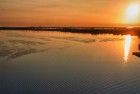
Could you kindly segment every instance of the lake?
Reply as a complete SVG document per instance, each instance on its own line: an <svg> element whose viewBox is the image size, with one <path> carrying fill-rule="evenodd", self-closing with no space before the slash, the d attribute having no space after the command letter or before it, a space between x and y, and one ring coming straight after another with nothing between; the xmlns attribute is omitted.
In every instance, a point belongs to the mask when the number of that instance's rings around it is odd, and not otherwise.
<svg viewBox="0 0 140 94"><path fill-rule="evenodd" d="M139 36L124 35L102 34L95 34L69 33L53 31L7 31L1 30L0 33L0 90L1 94L140 94L140 58L131 53L139 51L138 46L140 42Z"/></svg>

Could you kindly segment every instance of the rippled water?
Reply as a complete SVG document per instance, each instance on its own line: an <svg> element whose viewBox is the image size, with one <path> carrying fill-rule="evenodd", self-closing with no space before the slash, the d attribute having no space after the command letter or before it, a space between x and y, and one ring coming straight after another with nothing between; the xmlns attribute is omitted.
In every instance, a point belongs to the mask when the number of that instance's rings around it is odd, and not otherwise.
<svg viewBox="0 0 140 94"><path fill-rule="evenodd" d="M118 35L104 34L98 35L84 34L68 33L58 32L40 31L42 32L34 31L0 31L0 90L1 94L140 94L140 58L131 54L138 51L139 38L137 36L123 35Z"/></svg>

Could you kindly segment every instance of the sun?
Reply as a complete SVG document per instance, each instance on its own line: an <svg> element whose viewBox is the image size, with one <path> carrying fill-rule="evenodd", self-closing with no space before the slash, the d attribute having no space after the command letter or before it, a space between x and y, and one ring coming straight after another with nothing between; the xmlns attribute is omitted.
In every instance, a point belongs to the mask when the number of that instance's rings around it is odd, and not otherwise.
<svg viewBox="0 0 140 94"><path fill-rule="evenodd" d="M136 3L132 4L130 4L127 8L125 15L125 22L128 24L132 24L137 23L138 19L140 16L140 4Z"/></svg>
<svg viewBox="0 0 140 94"><path fill-rule="evenodd" d="M140 8L139 10L140 7L139 4L133 4L129 6L126 13L128 18L133 19L137 17L139 13Z"/></svg>

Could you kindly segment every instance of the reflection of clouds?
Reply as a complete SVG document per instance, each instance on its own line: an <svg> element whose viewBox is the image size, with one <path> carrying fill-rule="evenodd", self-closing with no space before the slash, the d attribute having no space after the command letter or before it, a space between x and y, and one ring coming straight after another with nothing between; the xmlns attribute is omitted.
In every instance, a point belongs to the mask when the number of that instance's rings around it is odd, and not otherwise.
<svg viewBox="0 0 140 94"><path fill-rule="evenodd" d="M30 54L35 53L43 52L45 50L42 50L30 48L31 49L21 49L14 53L12 53L7 57L7 61L8 60L20 57L26 55Z"/></svg>
<svg viewBox="0 0 140 94"><path fill-rule="evenodd" d="M115 41L122 41L124 39L116 38L110 38L106 39L101 39L98 41L102 42Z"/></svg>
<svg viewBox="0 0 140 94"><path fill-rule="evenodd" d="M84 43L89 43L97 41L94 39L87 39L83 38L71 37L61 37L51 36L50 38L58 39L71 41L79 42Z"/></svg>
<svg viewBox="0 0 140 94"><path fill-rule="evenodd" d="M38 32L32 31L28 32L20 31L1 31L0 34L0 59L4 59L9 60L13 59L26 55L30 54L35 53L43 52L47 50L47 51L53 49L64 50L74 46L74 45L72 44L77 43L75 44L80 43L86 44L87 43L102 42L117 41L122 41L123 39L123 37L122 36L106 35L100 35L82 34L69 33L47 32L48 31L42 32Z"/></svg>
<svg viewBox="0 0 140 94"><path fill-rule="evenodd" d="M51 36L50 38L58 39L65 40L78 42L85 43L92 43L98 41L99 42L103 42L116 41L121 41L124 39L122 38L105 38L107 37L103 38L86 38L72 37L61 37Z"/></svg>
<svg viewBox="0 0 140 94"><path fill-rule="evenodd" d="M31 34L28 34L28 32L16 31L1 31L0 34L0 60L9 60L13 59L26 55L34 53L37 53L42 52L48 49L47 46L45 49L44 45L46 42L38 40L38 37L35 36Z"/></svg>
<svg viewBox="0 0 140 94"><path fill-rule="evenodd" d="M44 48L41 48L38 46L43 45L45 44L41 42L32 41L20 40L8 40L6 41L0 41L0 58L4 57L8 60L23 56L23 55L27 55L28 54L41 52L45 50Z"/></svg>
<svg viewBox="0 0 140 94"><path fill-rule="evenodd" d="M118 35L108 34L96 34L98 35L94 34L96 35L92 34L93 35L89 34L79 34L79 35L76 33L70 33L66 34L66 32L64 35L64 32L61 36L61 34L57 34L57 36L52 34L53 35L47 36L50 38L61 40L73 41L72 42L74 41L75 42L87 43L102 42L117 41L123 41L123 39L122 35Z"/></svg>
<svg viewBox="0 0 140 94"><path fill-rule="evenodd" d="M45 43L35 41L31 41L27 40L29 41L23 40L9 40L10 43L18 44L18 43L26 45L36 45L40 44L40 45Z"/></svg>
<svg viewBox="0 0 140 94"><path fill-rule="evenodd" d="M47 35L47 31L44 35L43 33L43 37L40 33L42 32L30 32L14 31L6 31L2 32L1 30L0 35L0 60L8 60L15 59L19 57L35 53L38 53L50 50L51 49L56 49L63 50L68 48L72 46L68 45L65 45L63 41L58 41L54 40Z"/></svg>

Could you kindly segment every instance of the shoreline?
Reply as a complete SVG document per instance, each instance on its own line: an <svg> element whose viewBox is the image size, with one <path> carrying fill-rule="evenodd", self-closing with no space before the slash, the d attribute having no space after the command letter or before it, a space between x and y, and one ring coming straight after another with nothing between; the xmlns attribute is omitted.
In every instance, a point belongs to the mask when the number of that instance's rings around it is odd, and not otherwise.
<svg viewBox="0 0 140 94"><path fill-rule="evenodd" d="M55 31L64 32L79 33L84 33L97 34L101 34L105 33L112 34L124 34L139 35L140 37L140 27L129 28L123 27L0 27L0 30L25 30L40 31Z"/></svg>

